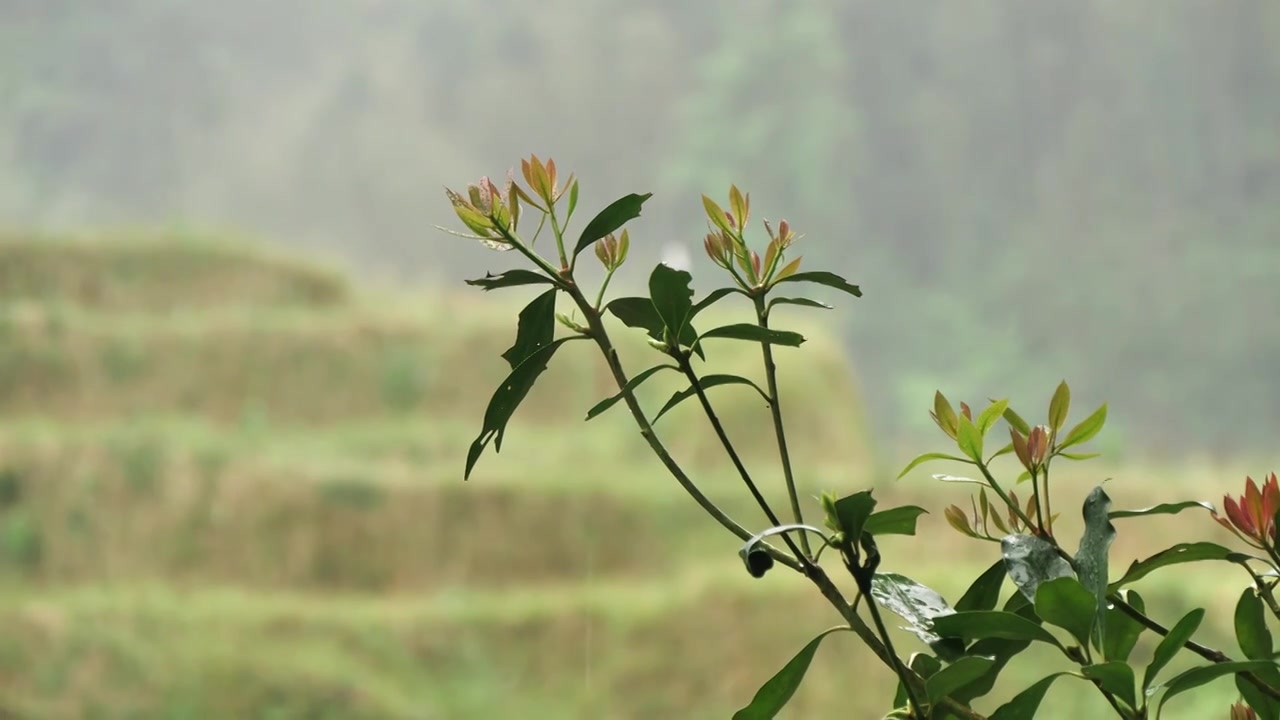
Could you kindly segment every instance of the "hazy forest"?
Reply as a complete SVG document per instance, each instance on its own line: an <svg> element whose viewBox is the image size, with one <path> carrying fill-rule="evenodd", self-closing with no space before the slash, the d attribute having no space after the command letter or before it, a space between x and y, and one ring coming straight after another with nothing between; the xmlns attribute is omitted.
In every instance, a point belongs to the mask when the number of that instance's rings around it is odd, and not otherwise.
<svg viewBox="0 0 1280 720"><path fill-rule="evenodd" d="M722 538L660 473L622 417L581 424L586 409L613 390L596 382L591 360L559 371L520 410L521 434L463 484L463 458L500 371L517 307L462 283L515 260L435 229L458 226L442 189L504 175L532 152L581 177L583 206L599 207L626 192L655 193L631 228L633 251L616 284L639 286L664 253L688 251L696 280L707 267L700 193L723 197L731 182L751 192L757 217L786 218L804 237L806 263L844 274L866 294L808 322L815 339L785 368L814 490L852 481L885 483L887 497L929 499L935 488L894 474L920 447L933 392L1040 406L1059 379L1069 378L1081 408L1108 401L1112 412L1099 449L1118 502L1149 506L1176 488L1216 502L1243 479L1280 466L1280 4L1266 0L972 1L443 2L439 0L0 0L0 718L725 718L815 629L760 622L801 587L743 578L732 538ZM880 673L853 647L832 647L785 717L872 717L846 699L850 673ZM671 413L672 444L712 478L724 470L695 413ZM1220 601L1202 593L1152 580L1148 603L1173 608ZM974 549L928 559L919 574L988 564ZM1230 683L1213 702L1163 717L1224 717ZM1062 690L1058 718L1095 710ZM1123 536L1114 546L1126 563L1149 545ZM939 506L921 533L950 540ZM744 401L735 432L752 434L755 405Z"/></svg>

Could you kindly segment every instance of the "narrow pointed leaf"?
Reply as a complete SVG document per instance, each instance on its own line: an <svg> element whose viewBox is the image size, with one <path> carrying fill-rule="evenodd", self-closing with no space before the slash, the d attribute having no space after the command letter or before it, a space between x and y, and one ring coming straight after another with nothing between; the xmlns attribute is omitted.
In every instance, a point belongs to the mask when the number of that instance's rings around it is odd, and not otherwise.
<svg viewBox="0 0 1280 720"><path fill-rule="evenodd" d="M1037 589L1043 583L1056 578L1074 576L1070 566L1057 552L1051 544L1035 535L1008 535L1001 542L1002 555L1008 575L1026 599L1034 603Z"/></svg>
<svg viewBox="0 0 1280 720"><path fill-rule="evenodd" d="M958 417L950 403L940 391L935 392L933 417L946 434L954 439L956 438L958 423Z"/></svg>
<svg viewBox="0 0 1280 720"><path fill-rule="evenodd" d="M1137 581L1157 569L1183 563L1211 560L1228 560L1237 554L1218 544L1206 542L1180 543L1143 560L1133 562L1122 577L1110 585L1110 590L1114 591L1127 584Z"/></svg>
<svg viewBox="0 0 1280 720"><path fill-rule="evenodd" d="M926 694L929 702L934 703L982 677L995 663L994 659L990 657L973 656L961 657L953 663L943 668L926 680Z"/></svg>
<svg viewBox="0 0 1280 720"><path fill-rule="evenodd" d="M822 309L833 309L833 306L817 301L801 297L779 297L770 300L767 306L770 309L777 305L786 304L817 308Z"/></svg>
<svg viewBox="0 0 1280 720"><path fill-rule="evenodd" d="M626 392L633 392L647 379L658 372L665 369L678 370L677 366L664 364L649 368L630 379L627 383L624 390L598 403L589 410L584 420L588 421L598 416L610 408L625 396Z"/></svg>
<svg viewBox="0 0 1280 720"><path fill-rule="evenodd" d="M1156 718L1159 718L1164 705L1174 697L1225 676L1238 673L1263 671L1275 667L1275 663L1271 661L1248 660L1219 663L1193 668L1179 674L1164 684L1165 692L1157 706Z"/></svg>
<svg viewBox="0 0 1280 720"><path fill-rule="evenodd" d="M1253 660L1262 660L1271 659L1273 651L1273 640L1265 621L1263 602L1254 587L1246 587L1243 592L1236 606L1234 616L1234 626L1236 637L1242 652L1246 658Z"/></svg>
<svg viewBox="0 0 1280 720"><path fill-rule="evenodd" d="M1110 511L1109 516L1112 519L1164 514L1176 514L1186 509L1197 507L1206 509L1213 513L1217 509L1210 503L1202 501L1186 501L1174 503L1165 503L1141 509Z"/></svg>
<svg viewBox="0 0 1280 720"><path fill-rule="evenodd" d="M1280 720L1280 702L1272 698L1261 690L1251 681L1243 675L1236 675L1235 680L1236 688L1249 706L1257 713L1259 720ZM1280 687L1280 666L1273 663L1271 667L1258 669L1253 672L1261 681L1273 687Z"/></svg>
<svg viewBox="0 0 1280 720"><path fill-rule="evenodd" d="M690 314L691 318L695 316L721 299L731 294L745 294L739 288L731 287L725 287L714 290L701 300L695 303Z"/></svg>
<svg viewBox="0 0 1280 720"><path fill-rule="evenodd" d="M756 390L767 404L768 400L763 390L749 379L735 375L721 374L714 374L698 378L699 383L704 391L713 387L735 384L749 386ZM697 387L691 386L675 393L653 418L652 423L656 424L659 418L685 400L697 394Z"/></svg>
<svg viewBox="0 0 1280 720"><path fill-rule="evenodd" d="M1145 627L1117 607L1112 607L1107 610L1106 629L1102 650L1104 659L1108 661L1127 661ZM1140 595L1132 589L1127 589L1120 592L1121 598L1140 613L1145 613L1145 603Z"/></svg>
<svg viewBox="0 0 1280 720"><path fill-rule="evenodd" d="M933 623L933 629L936 634L943 637L955 637L967 640L977 640L995 638L1046 642L1057 647L1062 647L1056 637L1046 629L1015 613L1003 611L966 611L953 613L936 618Z"/></svg>
<svg viewBox="0 0 1280 720"><path fill-rule="evenodd" d="M1108 590L1109 550L1116 534L1115 528L1109 521L1110 500L1101 486L1095 486L1082 505L1085 528L1075 559L1079 581L1093 598L1093 641L1095 647L1101 648L1106 630L1106 595Z"/></svg>
<svg viewBox="0 0 1280 720"><path fill-rule="evenodd" d="M1010 426L1016 429L1025 437L1030 434L1030 426L1018 413L1011 408L1006 406L1002 416ZM993 398L990 402L996 402Z"/></svg>
<svg viewBox="0 0 1280 720"><path fill-rule="evenodd" d="M651 197L653 193L637 194L632 193L616 200L594 217L583 230L573 252L575 258L583 250L601 238L619 229L630 220L640 216L643 203ZM576 189L570 191L576 195Z"/></svg>
<svg viewBox="0 0 1280 720"><path fill-rule="evenodd" d="M976 422L977 429L981 435L985 436L990 429L1003 415L1008 406L1008 399L1003 399L993 403L981 412Z"/></svg>
<svg viewBox="0 0 1280 720"><path fill-rule="evenodd" d="M507 361L513 370L536 351L547 345L553 340L555 325L555 302L558 291L553 288L540 295L528 304L519 314L516 339L512 347L502 354L503 359Z"/></svg>
<svg viewBox="0 0 1280 720"><path fill-rule="evenodd" d="M1065 380L1060 383L1055 392L1050 403L1048 419L1050 429L1056 432L1062 428L1068 415L1070 403L1070 390Z"/></svg>
<svg viewBox="0 0 1280 720"><path fill-rule="evenodd" d="M1105 402L1098 410L1074 427L1060 445L1058 449L1065 449L1088 441L1098 434L1105 424L1107 413L1107 406Z"/></svg>
<svg viewBox="0 0 1280 720"><path fill-rule="evenodd" d="M856 297L862 297L860 287L849 283L843 278L833 273L824 271L811 271L789 275L779 279L773 284L777 285L786 282L811 282L843 291Z"/></svg>
<svg viewBox="0 0 1280 720"><path fill-rule="evenodd" d="M495 451L500 451L501 442L507 423L538 377L546 368L551 358L558 348L566 342L581 338L573 336L559 339L539 349L513 370L492 396L486 409L481 432L468 451L464 479L468 478L475 464L490 441L495 442Z"/></svg>
<svg viewBox="0 0 1280 720"><path fill-rule="evenodd" d="M555 284L554 280L544 274L524 269L513 269L494 275L487 272L483 278L464 281L467 285L480 287L483 291L488 291L503 288L539 284Z"/></svg>
<svg viewBox="0 0 1280 720"><path fill-rule="evenodd" d="M897 480L904 476L913 469L923 463L935 460L944 460L962 462L972 464L972 461L965 458L949 454L936 452L932 452L922 454L914 459L898 474Z"/></svg>
<svg viewBox="0 0 1280 720"><path fill-rule="evenodd" d="M1135 685L1136 680L1132 667L1125 662L1113 661L1083 667L1080 672L1087 678L1099 681L1101 688L1127 703L1132 708L1137 708Z"/></svg>
<svg viewBox="0 0 1280 720"><path fill-rule="evenodd" d="M1061 457L1068 460L1077 461L1082 461L1100 457L1101 453L1096 452L1092 453L1076 453L1058 452L1057 456Z"/></svg>
<svg viewBox="0 0 1280 720"><path fill-rule="evenodd" d="M1067 630L1082 648L1087 646L1096 614L1096 602L1092 593L1073 577L1058 577L1040 584L1035 594L1035 607L1037 615L1045 622Z"/></svg>
<svg viewBox="0 0 1280 720"><path fill-rule="evenodd" d="M982 460L983 438L974 423L961 414L958 419L957 438L957 446L963 454L975 462Z"/></svg>
<svg viewBox="0 0 1280 720"><path fill-rule="evenodd" d="M777 673L759 689L750 704L734 714L732 720L769 720L775 717L790 700L801 683L822 640L834 632L849 630L847 626L829 628L814 638Z"/></svg>
<svg viewBox="0 0 1280 720"><path fill-rule="evenodd" d="M1172 660L1175 655L1192 636L1204 618L1205 610L1197 608L1186 615L1179 621L1161 641L1153 653L1153 657L1144 674L1143 683L1143 692L1148 691L1161 670Z"/></svg>
<svg viewBox="0 0 1280 720"><path fill-rule="evenodd" d="M706 331L698 338L699 342L708 339L715 338L736 339L767 343L777 345L796 347L800 346L806 339L800 334L795 332L772 329L749 323L742 323L718 327Z"/></svg>
<svg viewBox="0 0 1280 720"><path fill-rule="evenodd" d="M991 610L996 607L1003 584L1007 574L1003 560L998 560L979 576L956 604L956 611Z"/></svg>
<svg viewBox="0 0 1280 720"><path fill-rule="evenodd" d="M1072 675L1067 672L1058 672L1041 679L998 708L993 714L989 716L990 720L1027 720L1036 716L1039 707L1045 695L1055 680L1064 675Z"/></svg>
<svg viewBox="0 0 1280 720"><path fill-rule="evenodd" d="M576 178L569 184L568 197L568 207L565 222L567 223L572 216L577 207L579 196L579 184ZM605 235L609 234L606 231Z"/></svg>

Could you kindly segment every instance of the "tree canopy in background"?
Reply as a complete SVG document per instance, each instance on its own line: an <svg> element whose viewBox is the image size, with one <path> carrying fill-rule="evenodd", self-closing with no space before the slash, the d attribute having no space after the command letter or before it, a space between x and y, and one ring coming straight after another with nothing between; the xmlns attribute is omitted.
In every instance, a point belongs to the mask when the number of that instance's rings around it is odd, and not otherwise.
<svg viewBox="0 0 1280 720"><path fill-rule="evenodd" d="M1116 431L1153 450L1273 448L1280 424L1280 5L1262 0L1226 3L1074 0L1035 3L819 2L495 2L478 4L389 0L154 1L0 2L0 211L7 226L48 228L179 222L245 229L300 249L339 253L363 267L445 278L496 260L430 228L450 221L438 189L465 181L477 166L499 176L521 155L539 152L598 184L583 188L584 203L635 191L656 193L635 229L636 260L651 262L665 241L701 246L699 192L721 197L731 181L752 192L759 215L788 219L804 234L809 263L836 265L866 292L846 330L872 402L903 432L936 386L967 388L973 401L1010 386L1027 394L1068 376L1085 403L1108 398Z"/></svg>

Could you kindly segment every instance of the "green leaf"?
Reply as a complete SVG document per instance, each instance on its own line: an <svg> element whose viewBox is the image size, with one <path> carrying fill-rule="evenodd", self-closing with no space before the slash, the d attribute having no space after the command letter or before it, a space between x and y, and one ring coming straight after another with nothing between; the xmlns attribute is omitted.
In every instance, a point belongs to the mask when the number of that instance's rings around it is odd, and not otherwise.
<svg viewBox="0 0 1280 720"><path fill-rule="evenodd" d="M1205 614L1203 609L1197 608L1186 615L1179 621L1161 641L1154 652L1153 657L1144 674L1143 685L1143 692L1148 691L1160 670L1164 668L1191 637L1202 621Z"/></svg>
<svg viewBox="0 0 1280 720"><path fill-rule="evenodd" d="M1082 461L1100 457L1101 453L1096 452L1092 453L1077 453L1057 452L1057 456L1061 457L1068 460L1077 461Z"/></svg>
<svg viewBox="0 0 1280 720"><path fill-rule="evenodd" d="M1109 590L1114 591L1125 585L1136 581L1157 569L1183 563L1211 560L1227 560L1236 554L1223 546L1207 542L1197 542L1195 543L1180 543L1143 560L1133 562L1121 579L1111 583Z"/></svg>
<svg viewBox="0 0 1280 720"><path fill-rule="evenodd" d="M1006 536L1001 543L1002 554L1008 575L1027 600L1034 604L1037 588L1043 583L1056 578L1075 576L1070 566L1050 543L1036 536L1021 534Z"/></svg>
<svg viewBox="0 0 1280 720"><path fill-rule="evenodd" d="M1016 429L1025 437L1030 434L1030 426L1022 417L1011 408L1007 407L1003 413L1003 417L1008 424ZM992 398L990 402L996 402Z"/></svg>
<svg viewBox="0 0 1280 720"><path fill-rule="evenodd" d="M993 638L999 638L1013 640L1028 640L1045 642L1061 648L1060 642L1049 631L1029 620L1015 613L1002 611L966 611L951 614L936 618L933 623L933 631L941 637L956 637L967 640Z"/></svg>
<svg viewBox="0 0 1280 720"><path fill-rule="evenodd" d="M1094 488L1086 498L1083 505L1083 515L1085 527L1075 559L1079 581L1093 597L1093 641L1095 647L1101 648L1105 637L1106 604L1109 566L1108 562L1109 550L1116 534L1115 528L1109 521L1110 499L1100 485Z"/></svg>
<svg viewBox="0 0 1280 720"><path fill-rule="evenodd" d="M957 611L986 610L993 610L998 602L1000 592L1007 574L1003 560L998 560L993 564L976 579L957 603L955 607Z"/></svg>
<svg viewBox="0 0 1280 720"><path fill-rule="evenodd" d="M714 374L698 378L698 382L704 391L713 387L733 384L750 386L758 392L767 403L768 399L764 392L753 382L749 379L734 375L722 374ZM690 387L675 393L653 418L650 424L656 424L657 420L681 402L697 394L697 388L692 385Z"/></svg>
<svg viewBox="0 0 1280 720"><path fill-rule="evenodd" d="M725 287L714 290L701 300L694 304L690 316L692 318L716 302L730 294L736 293L741 294L745 294L741 289L734 287Z"/></svg>
<svg viewBox="0 0 1280 720"><path fill-rule="evenodd" d="M1094 595L1073 577L1058 577L1040 584L1035 594L1035 612L1046 622L1067 630L1082 648L1087 646L1096 614L1096 601Z"/></svg>
<svg viewBox="0 0 1280 720"><path fill-rule="evenodd" d="M1177 514L1183 510L1195 507L1200 507L1216 513L1216 508L1210 503L1202 501L1186 501L1174 503L1165 503L1141 509L1111 511L1108 516L1113 519L1163 514Z"/></svg>
<svg viewBox="0 0 1280 720"><path fill-rule="evenodd" d="M733 714L733 720L768 720L775 717L790 700L801 683L822 640L834 632L849 630L848 626L837 626L824 631L814 638L779 671L758 690L750 704Z"/></svg>
<svg viewBox="0 0 1280 720"><path fill-rule="evenodd" d="M777 305L786 304L817 308L822 309L833 309L833 306L806 298L800 297L778 297L769 301L766 309L770 310Z"/></svg>
<svg viewBox="0 0 1280 720"><path fill-rule="evenodd" d="M927 680L942 669L942 664L938 659L925 653L916 652L911 655L908 662L908 667L919 675L922 679ZM892 707L899 708L907 706L909 701L904 684L899 678L896 687L896 691Z"/></svg>
<svg viewBox="0 0 1280 720"><path fill-rule="evenodd" d="M577 179L574 179L573 183L569 186L567 214L565 220L566 224L572 216L577 207L579 196L579 184Z"/></svg>
<svg viewBox="0 0 1280 720"><path fill-rule="evenodd" d="M549 344L553 340L555 325L555 302L558 291L553 288L540 295L528 304L520 313L518 317L517 337L512 347L501 355L513 370L539 349Z"/></svg>
<svg viewBox="0 0 1280 720"><path fill-rule="evenodd" d="M605 236L619 229L630 220L640 216L643 203L651 197L653 193L646 193L642 195L633 193L625 196L613 202L593 218L583 230L573 252L575 258L584 249Z"/></svg>
<svg viewBox="0 0 1280 720"><path fill-rule="evenodd" d="M1162 708L1171 698L1225 676L1238 673L1263 671L1275 667L1275 663L1271 661L1250 660L1219 663L1189 669L1171 679L1164 685L1166 691L1157 706L1156 718L1159 718Z"/></svg>
<svg viewBox="0 0 1280 720"><path fill-rule="evenodd" d="M1273 640L1265 621L1263 602L1254 587L1245 587L1235 609L1234 624L1236 636L1242 652L1248 659L1261 660L1271 659L1273 652Z"/></svg>
<svg viewBox="0 0 1280 720"><path fill-rule="evenodd" d="M1122 700L1135 710L1138 706L1135 689L1135 677L1132 667L1120 660L1084 666L1080 672L1087 678L1099 681L1101 688Z"/></svg>
<svg viewBox="0 0 1280 720"><path fill-rule="evenodd" d="M625 297L614 299L606 305L605 310L611 313L628 327L642 329L646 331L649 337L660 342L663 340L664 323L653 304L651 299L643 297Z"/></svg>
<svg viewBox="0 0 1280 720"><path fill-rule="evenodd" d="M811 271L791 275L776 281L774 285L780 284L784 282L812 282L839 290L860 298L862 294L859 287L849 283L843 278L833 273L824 271Z"/></svg>
<svg viewBox="0 0 1280 720"><path fill-rule="evenodd" d="M976 426L964 415L958 416L957 445L961 452L975 462L982 460L983 438Z"/></svg>
<svg viewBox="0 0 1280 720"><path fill-rule="evenodd" d="M931 452L922 454L914 459L898 474L897 479L900 479L913 469L923 463L935 460L945 460L961 462L973 464L971 460L946 453Z"/></svg>
<svg viewBox="0 0 1280 720"><path fill-rule="evenodd" d="M652 367L631 378L627 383L624 390L598 403L589 410L584 420L588 421L598 416L610 408L625 396L627 392L632 392L651 376L664 369L679 370L676 366L663 364Z"/></svg>
<svg viewBox="0 0 1280 720"><path fill-rule="evenodd" d="M1086 442L1098 434L1105 424L1107 413L1107 406L1105 402L1098 410L1074 427L1068 434L1066 438L1059 446L1059 450L1063 450L1069 447Z"/></svg>
<svg viewBox="0 0 1280 720"><path fill-rule="evenodd" d="M993 455L988 458L987 463L988 465L997 458L1014 452L1014 447L1011 441L996 451Z"/></svg>
<svg viewBox="0 0 1280 720"><path fill-rule="evenodd" d="M555 351L566 342L582 338L578 335L559 339L537 350L513 370L492 396L486 410L481 432L469 449L464 479L468 478L475 464L490 441L495 441L495 451L499 451L507 423L538 377L546 368Z"/></svg>
<svg viewBox="0 0 1280 720"><path fill-rule="evenodd" d="M960 657L964 650L963 644L943 638L932 630L932 620L954 612L937 592L903 575L892 573L876 573L872 579L871 596L876 603L907 621L910 626L906 627L942 658L949 661Z"/></svg>
<svg viewBox="0 0 1280 720"><path fill-rule="evenodd" d="M863 527L863 531L874 536L879 535L915 535L918 517L929 512L920 506L902 506L874 513L867 520Z"/></svg>
<svg viewBox="0 0 1280 720"><path fill-rule="evenodd" d="M682 344L693 345L683 340L684 329L691 316L693 304L692 299L693 291L690 285L692 278L689 272L661 264L656 265L649 278L650 297L656 311L673 338L681 338Z"/></svg>
<svg viewBox="0 0 1280 720"><path fill-rule="evenodd" d="M1021 692L1012 699L997 709L993 714L989 716L990 720L1025 720L1035 717L1042 701L1049 688L1058 677L1073 674L1068 672L1057 672L1042 679Z"/></svg>
<svg viewBox="0 0 1280 720"><path fill-rule="evenodd" d="M991 691L1004 667L1016 656L1029 648L1032 640L1013 640L998 638L987 638L976 642L966 650L966 654L971 655L996 657L996 663L981 679L963 688L951 696L958 701L969 704L974 700L985 695ZM1040 619L1035 615L1033 606L1019 593L1013 593L1005 604L1003 610L1018 614L1034 624L1040 624Z"/></svg>
<svg viewBox="0 0 1280 720"><path fill-rule="evenodd" d="M1070 388L1064 379L1055 391L1050 403L1048 418L1050 429L1055 432L1060 430L1064 424L1068 414L1070 403Z"/></svg>
<svg viewBox="0 0 1280 720"><path fill-rule="evenodd" d="M976 422L977 429L981 435L985 436L998 419L1000 419L1008 406L1008 399L1004 399L994 402L980 413Z"/></svg>
<svg viewBox="0 0 1280 720"><path fill-rule="evenodd" d="M982 677L995 663L994 657L966 656L943 668L926 680L926 695L930 703L934 703Z"/></svg>
<svg viewBox="0 0 1280 720"><path fill-rule="evenodd" d="M1104 660L1127 661L1145 627L1117 607L1107 609L1106 629L1102 648ZM1122 599L1141 613L1145 613L1145 604L1141 596L1134 590L1127 589L1120 592Z"/></svg>
<svg viewBox="0 0 1280 720"><path fill-rule="evenodd" d="M488 291L503 288L539 284L555 284L555 281L546 275L525 269L513 269L494 275L486 272L485 277L472 280L464 281L467 285L480 287L483 291Z"/></svg>
<svg viewBox="0 0 1280 720"><path fill-rule="evenodd" d="M851 494L836 501L834 505L837 522L841 531L849 542L856 544L861 537L865 523L871 515L877 502L873 497L870 489Z"/></svg>
<svg viewBox="0 0 1280 720"><path fill-rule="evenodd" d="M736 339L771 343L769 344L796 347L800 346L806 339L800 334L795 332L772 329L749 323L741 323L722 326L706 331L698 338L698 342L712 338Z"/></svg>
<svg viewBox="0 0 1280 720"><path fill-rule="evenodd" d="M1280 701L1275 700L1268 696L1243 675L1235 675L1235 685L1247 704L1256 711L1259 720L1280 720ZM1260 680L1274 687L1280 687L1280 666L1273 664L1272 666L1253 671Z"/></svg>

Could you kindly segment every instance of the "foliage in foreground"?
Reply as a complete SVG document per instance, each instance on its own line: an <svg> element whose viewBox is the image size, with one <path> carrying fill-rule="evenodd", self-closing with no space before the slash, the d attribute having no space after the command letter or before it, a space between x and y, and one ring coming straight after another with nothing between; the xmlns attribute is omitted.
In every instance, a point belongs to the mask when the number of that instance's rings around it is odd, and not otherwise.
<svg viewBox="0 0 1280 720"><path fill-rule="evenodd" d="M486 290L523 286L546 287L519 315L515 343L502 355L511 371L490 399L479 434L467 453L465 478L491 443L498 452L509 420L562 345L588 340L602 353L619 391L588 410L587 421L624 403L649 446L682 488L717 522L744 541L739 556L755 578L780 565L805 575L844 621L816 635L733 715L734 720L773 718L794 695L824 638L839 632L853 632L900 679L886 718L1011 720L1034 717L1049 687L1063 676L1090 684L1123 719L1157 718L1167 702L1219 678L1233 675L1241 700L1227 710L1231 718L1280 718L1280 669L1265 615L1280 616L1274 592L1280 573L1276 540L1280 487L1274 473L1260 486L1249 477L1241 499L1224 498L1225 517L1206 501L1174 501L1134 510L1115 510L1101 484L1089 493L1082 507L1084 530L1073 553L1055 532L1050 481L1054 460L1083 461L1095 456L1080 451L1106 424L1106 404L1070 426L1071 390L1064 380L1053 393L1043 424L1033 425L1001 399L976 412L963 401L958 409L939 391L930 415L955 448L919 455L898 476L926 462L943 461L967 465L973 477L939 474L936 481L977 485L970 513L955 505L943 510L949 525L968 538L999 544L999 555L954 604L915 579L881 571L877 536L914 534L922 506L879 509L870 490L819 497L824 529L806 523L792 470L776 377L774 347L800 347L803 335L770 325L771 311L780 304L830 308L802 295L781 295L782 290L817 284L861 298L861 289L830 271L800 271L801 258L787 255L799 237L786 221L764 225L769 241L762 256L747 244L750 197L731 186L727 209L703 195L707 218L706 253L733 281L695 301L690 273L661 264L653 269L646 297L605 298L609 280L626 259L631 240L625 225L639 215L650 194L628 194L594 216L574 239L567 230L577 208L578 182L571 176L561 184L554 161L522 160L526 191L511 176L500 190L487 176L461 194L447 191L455 212L474 237L494 250L516 251L533 265L467 282ZM1197 608L1171 624L1148 616L1141 595L1127 586L1157 570L1202 560L1233 563L1247 573L1233 617L1240 658L1192 640L1206 613ZM678 403L696 399L747 491L760 506L771 526L753 534L711 501L672 457L653 426ZM737 384L762 396L769 408L790 507L786 523L766 500L721 423L707 390ZM1246 553L1204 540L1180 543L1132 564L1116 577L1107 563L1118 520L1204 509L1251 549ZM1039 642L1062 653L1063 667L1018 692L987 717L973 710L973 702L989 693L1011 659ZM764 387L742 376L704 372L711 340L758 342L766 379ZM625 371L604 323L609 317L643 333L662 361L632 376ZM689 383L652 415L643 410L634 391L649 378L663 371L682 375ZM750 302L756 321L699 329L701 311L735 294ZM926 649L901 657L885 626L884 611L900 616ZM578 257L590 247L607 273L592 299L576 279ZM856 583L857 593L850 604L819 561L829 547ZM1150 662L1139 668L1129 657L1144 631L1161 636ZM1170 677L1161 671L1183 650L1208 661ZM998 481L993 461L1011 454L1021 474ZM533 246L549 224L557 255L548 261ZM530 207L540 215L532 236L521 235L522 215ZM562 294L582 320L556 310ZM1006 577L1018 591L999 604ZM1030 482L1025 503L1014 487ZM996 447L1001 423L1010 441Z"/></svg>

